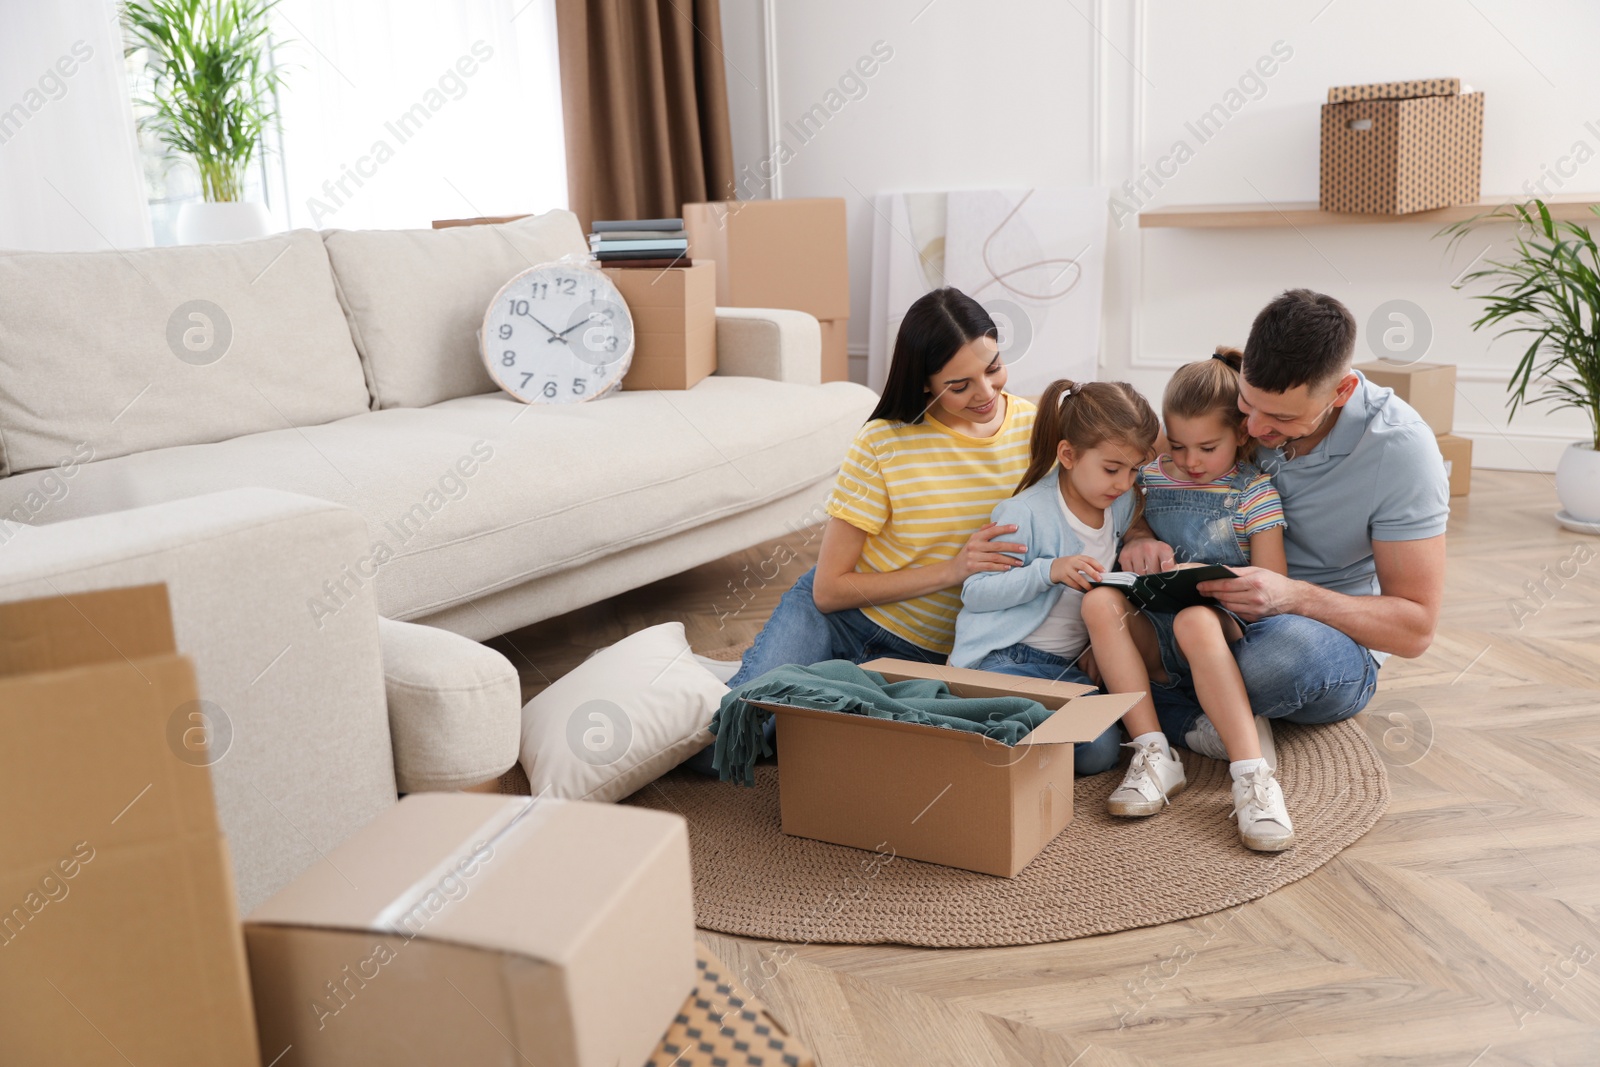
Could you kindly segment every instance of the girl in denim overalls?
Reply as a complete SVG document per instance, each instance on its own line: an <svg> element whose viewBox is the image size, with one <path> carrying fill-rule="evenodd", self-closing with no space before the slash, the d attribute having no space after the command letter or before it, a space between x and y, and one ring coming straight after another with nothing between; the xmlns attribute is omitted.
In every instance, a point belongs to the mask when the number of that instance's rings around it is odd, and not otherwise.
<svg viewBox="0 0 1600 1067"><path fill-rule="evenodd" d="M1243 844L1253 849L1275 852L1293 845L1293 830L1271 760L1272 744L1269 721L1254 715L1230 645L1242 636L1238 620L1215 606L1190 607L1175 615L1134 612L1119 590L1102 587L1086 597L1083 608L1096 663L1110 692L1143 692L1147 695L1125 719L1135 753L1122 785L1109 797L1108 808L1115 815L1140 816L1158 813L1187 784L1182 765L1169 747L1148 692L1152 681L1167 688L1191 681L1204 715L1182 741L1189 749L1229 762L1233 780L1234 812ZM1270 479L1249 461L1248 439L1237 403L1240 352L1222 348L1210 359L1188 364L1175 373L1162 400L1169 450L1141 468L1138 482L1144 494L1144 517L1157 539L1172 546L1177 566L1208 564L1264 567L1285 573L1282 502Z"/></svg>

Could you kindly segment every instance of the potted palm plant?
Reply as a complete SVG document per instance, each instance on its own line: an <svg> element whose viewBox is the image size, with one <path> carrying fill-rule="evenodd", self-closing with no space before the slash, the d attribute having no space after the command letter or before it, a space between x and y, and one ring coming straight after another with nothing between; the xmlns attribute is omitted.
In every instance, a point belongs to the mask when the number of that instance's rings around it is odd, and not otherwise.
<svg viewBox="0 0 1600 1067"><path fill-rule="evenodd" d="M1576 527L1600 526L1600 253L1587 227L1571 221L1554 221L1545 203L1535 198L1524 204L1512 204L1447 228L1455 243L1479 222L1515 222L1519 224L1512 255L1503 261L1490 260L1461 279L1457 286L1476 281L1489 283L1489 292L1476 296L1485 308L1472 327L1505 326L1497 336L1521 334L1529 341L1508 383L1512 416L1523 403L1540 403L1555 409L1575 408L1584 412L1589 422L1590 438L1569 445L1558 462L1556 484L1564 514L1557 518Z"/></svg>
<svg viewBox="0 0 1600 1067"><path fill-rule="evenodd" d="M197 171L204 202L183 205L178 218L177 233L180 243L238 240L267 233L269 219L262 204L243 201L246 171L263 149L263 133L274 120L273 97L282 80L270 57L269 15L278 0L126 0L123 13L133 43L147 49L153 92L143 103L151 110L145 123L164 145L189 159Z"/></svg>

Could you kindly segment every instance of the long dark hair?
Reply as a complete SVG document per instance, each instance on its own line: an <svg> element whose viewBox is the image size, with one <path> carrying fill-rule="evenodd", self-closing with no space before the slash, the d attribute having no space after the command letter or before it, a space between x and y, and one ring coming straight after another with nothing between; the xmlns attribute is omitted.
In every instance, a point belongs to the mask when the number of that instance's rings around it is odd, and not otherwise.
<svg viewBox="0 0 1600 1067"><path fill-rule="evenodd" d="M907 311L898 330L888 377L881 397L869 419L884 419L908 423L920 423L930 403L925 389L928 378L940 371L963 346L981 337L998 338L998 328L990 315L975 299L952 287L944 287L932 291L917 299Z"/></svg>
<svg viewBox="0 0 1600 1067"><path fill-rule="evenodd" d="M1019 493L1040 481L1056 465L1060 443L1064 440L1079 454L1110 440L1130 445L1144 456L1150 454L1160 430L1159 420L1144 397L1130 383L1093 381L1080 383L1062 379L1052 383L1040 397L1030 444L1030 463L1015 492Z"/></svg>

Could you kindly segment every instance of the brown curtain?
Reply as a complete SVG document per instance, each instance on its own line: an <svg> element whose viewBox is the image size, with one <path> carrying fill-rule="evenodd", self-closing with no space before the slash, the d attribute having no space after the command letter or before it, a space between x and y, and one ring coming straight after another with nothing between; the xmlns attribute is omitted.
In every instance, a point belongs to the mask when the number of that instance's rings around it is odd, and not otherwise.
<svg viewBox="0 0 1600 1067"><path fill-rule="evenodd" d="M556 0L570 206L585 229L596 219L676 217L684 203L734 197L731 139L722 51L719 0Z"/></svg>

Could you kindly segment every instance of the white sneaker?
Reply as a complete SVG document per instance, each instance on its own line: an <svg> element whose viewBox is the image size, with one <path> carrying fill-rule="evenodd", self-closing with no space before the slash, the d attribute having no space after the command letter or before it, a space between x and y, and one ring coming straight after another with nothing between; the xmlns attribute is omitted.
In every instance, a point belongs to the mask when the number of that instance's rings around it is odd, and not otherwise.
<svg viewBox="0 0 1600 1067"><path fill-rule="evenodd" d="M1134 749L1132 761L1120 786L1110 794L1107 804L1109 813L1116 816L1149 816L1157 813L1187 787L1186 774L1176 754L1168 755L1157 744L1129 742L1122 746Z"/></svg>
<svg viewBox="0 0 1600 1067"><path fill-rule="evenodd" d="M1237 821L1241 842L1248 848L1258 851L1280 851L1290 848L1295 842L1293 827L1287 811L1282 790L1271 769L1254 771L1234 781L1232 786L1234 805L1232 815Z"/></svg>
<svg viewBox="0 0 1600 1067"><path fill-rule="evenodd" d="M1231 761L1225 745L1211 720L1203 714L1191 730L1185 733L1184 746L1199 754L1224 762ZM1267 761L1269 768L1275 772L1276 768L1275 742L1270 719L1260 716L1253 716L1263 758Z"/></svg>

